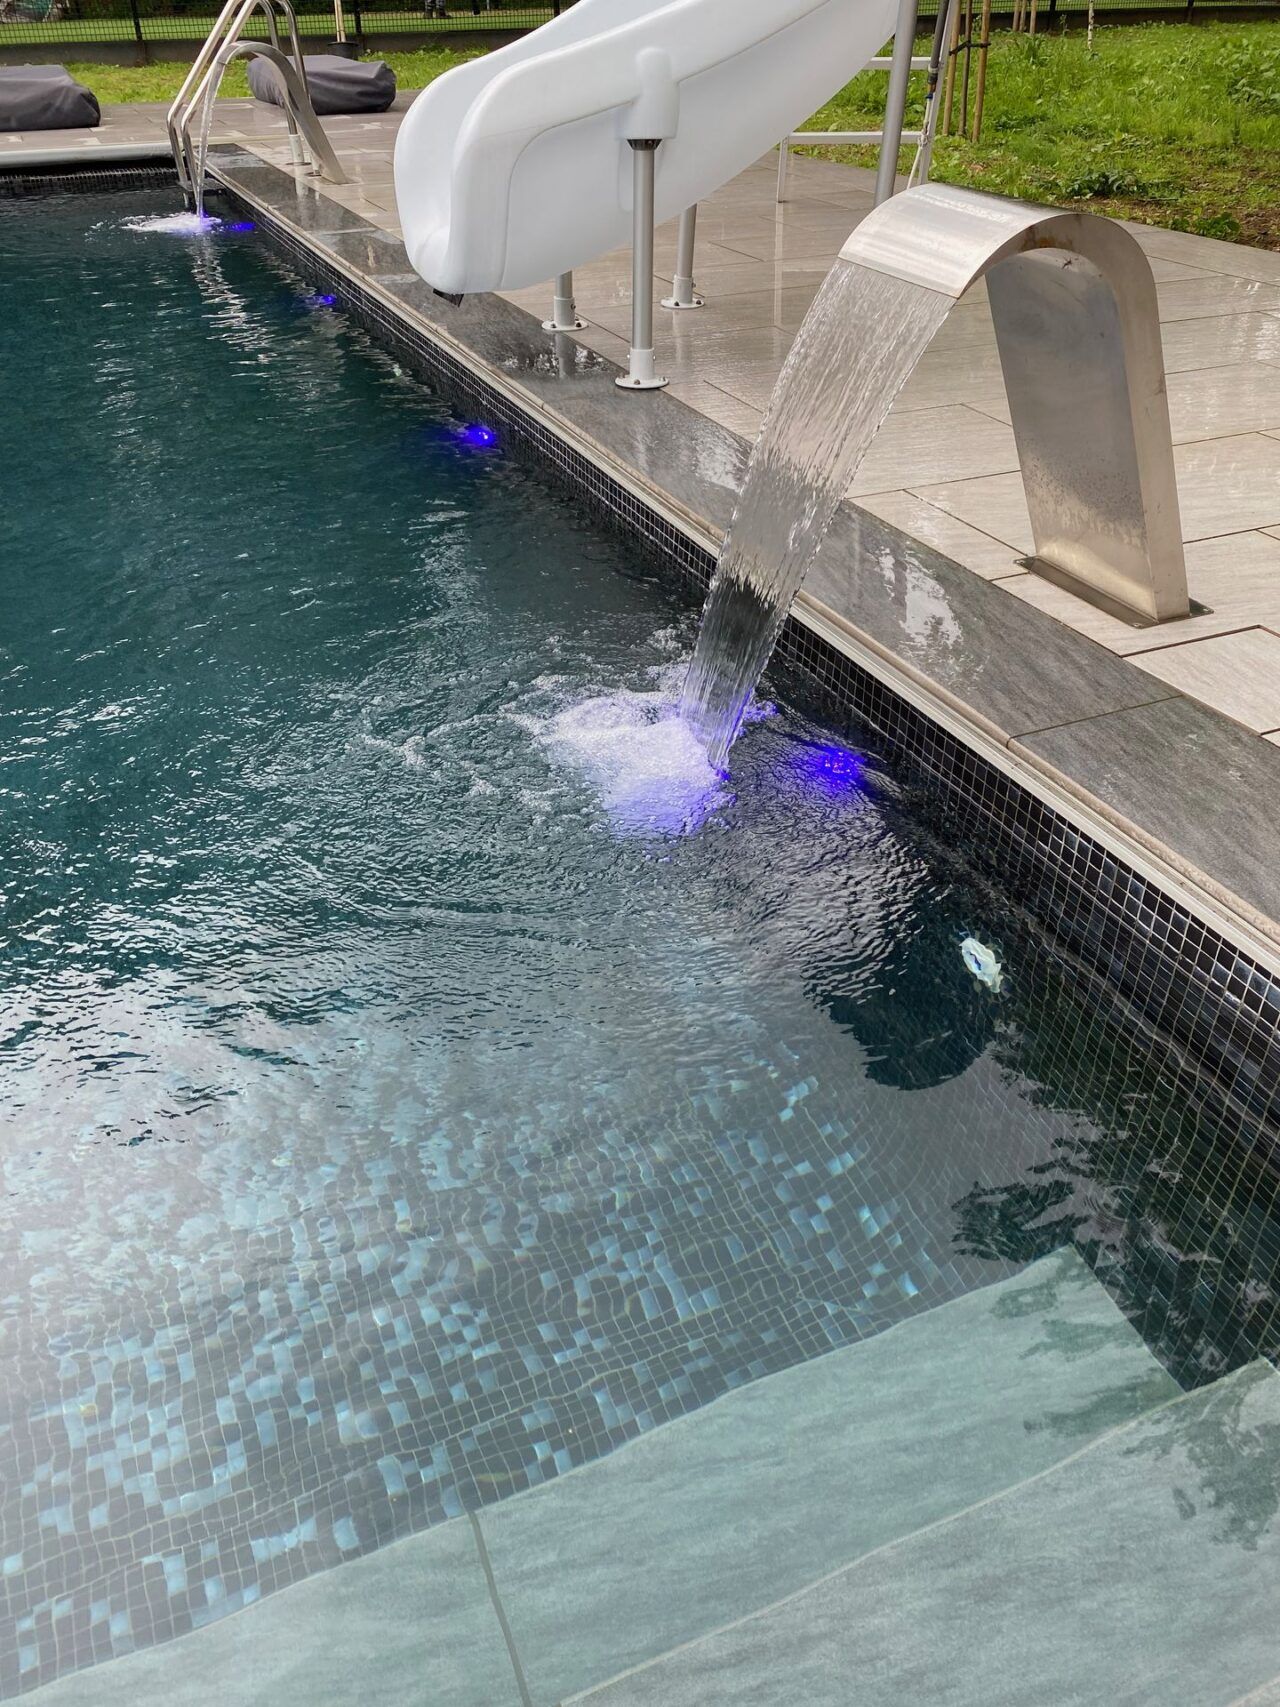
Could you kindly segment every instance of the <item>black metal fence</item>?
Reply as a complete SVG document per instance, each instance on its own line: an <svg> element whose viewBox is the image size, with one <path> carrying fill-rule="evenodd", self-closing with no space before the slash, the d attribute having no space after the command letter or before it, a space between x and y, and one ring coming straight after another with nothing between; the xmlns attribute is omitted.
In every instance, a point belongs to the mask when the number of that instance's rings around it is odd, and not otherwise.
<svg viewBox="0 0 1280 1707"><path fill-rule="evenodd" d="M14 49L81 43L133 43L142 54L153 44L203 40L218 9L218 0L0 0L0 50L12 60ZM348 34L363 40L421 38L423 46L433 41L445 46L450 38L532 30L571 4L574 0L544 0L538 5L522 0L390 0L382 5L375 0L343 0ZM1229 9L1239 12L1242 0L1096 0L1100 16L1135 11L1174 18ZM297 0L300 28L307 37L329 39L334 31L333 0ZM1089 0L1039 0L1039 17L1045 23L1061 15L1086 11ZM1280 18L1280 0L1251 0L1250 11L1274 10ZM921 0L920 11L925 18L934 15L938 0ZM1013 0L997 0L996 13L1008 16ZM264 33L261 17L246 33Z"/></svg>
<svg viewBox="0 0 1280 1707"><path fill-rule="evenodd" d="M53 45L62 43L173 42L204 39L219 8L216 0L0 0L0 48ZM501 0L403 0L399 3L359 5L343 0L348 34L367 37L391 35L442 38L488 32L518 33L534 29L571 4L573 0L546 0L540 5ZM333 0L294 0L301 30L306 36L331 38L334 32ZM265 23L260 15L245 33L264 35Z"/></svg>

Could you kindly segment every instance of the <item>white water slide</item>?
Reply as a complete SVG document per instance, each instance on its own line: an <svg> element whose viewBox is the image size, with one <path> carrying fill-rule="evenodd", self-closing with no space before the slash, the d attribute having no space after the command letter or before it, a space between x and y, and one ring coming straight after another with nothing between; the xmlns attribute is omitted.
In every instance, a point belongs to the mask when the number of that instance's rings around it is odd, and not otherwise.
<svg viewBox="0 0 1280 1707"><path fill-rule="evenodd" d="M895 0L578 0L560 16L511 45L448 72L423 91L404 118L395 149L395 188L405 243L413 267L442 295L516 289L557 277L623 244L642 224L637 205L651 194L659 223L691 208L790 134L878 52L895 27Z"/></svg>

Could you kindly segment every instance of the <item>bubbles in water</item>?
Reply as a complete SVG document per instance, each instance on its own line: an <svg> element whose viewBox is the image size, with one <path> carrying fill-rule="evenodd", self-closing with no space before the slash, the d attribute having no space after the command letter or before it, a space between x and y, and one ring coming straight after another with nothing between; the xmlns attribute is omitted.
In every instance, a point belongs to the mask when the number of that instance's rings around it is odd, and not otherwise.
<svg viewBox="0 0 1280 1707"><path fill-rule="evenodd" d="M706 751L677 711L680 665L658 671L653 691L618 689L557 708L544 715L519 714L515 721L528 730L554 763L575 771L594 790L616 830L630 835L690 833L730 798L721 774L709 762Z"/></svg>
<svg viewBox="0 0 1280 1707"><path fill-rule="evenodd" d="M172 214L132 218L124 221L126 228L137 232L170 234L184 236L204 235L220 228L223 222L214 215L185 211Z"/></svg>

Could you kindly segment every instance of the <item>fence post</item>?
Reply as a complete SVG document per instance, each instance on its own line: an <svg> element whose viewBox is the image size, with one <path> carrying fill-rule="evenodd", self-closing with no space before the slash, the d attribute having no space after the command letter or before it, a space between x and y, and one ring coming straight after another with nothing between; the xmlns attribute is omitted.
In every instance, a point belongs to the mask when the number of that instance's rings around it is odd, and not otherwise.
<svg viewBox="0 0 1280 1707"><path fill-rule="evenodd" d="M129 0L129 7L137 50L137 58L139 65L146 62L146 51L138 5L138 0Z"/></svg>
<svg viewBox="0 0 1280 1707"><path fill-rule="evenodd" d="M354 39L363 50L363 32L361 12L359 0L353 0L352 7L354 34Z"/></svg>

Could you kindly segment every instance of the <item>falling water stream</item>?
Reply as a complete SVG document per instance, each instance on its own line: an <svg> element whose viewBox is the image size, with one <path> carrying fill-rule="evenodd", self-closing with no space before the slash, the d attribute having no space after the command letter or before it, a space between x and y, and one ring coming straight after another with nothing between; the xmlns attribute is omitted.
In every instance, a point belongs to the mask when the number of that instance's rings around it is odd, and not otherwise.
<svg viewBox="0 0 1280 1707"><path fill-rule="evenodd" d="M697 645L681 697L680 710L716 766L723 766L790 608L855 473L898 394L955 302L953 297L841 259L828 276L800 330L781 375L753 455L704 610Z"/></svg>

